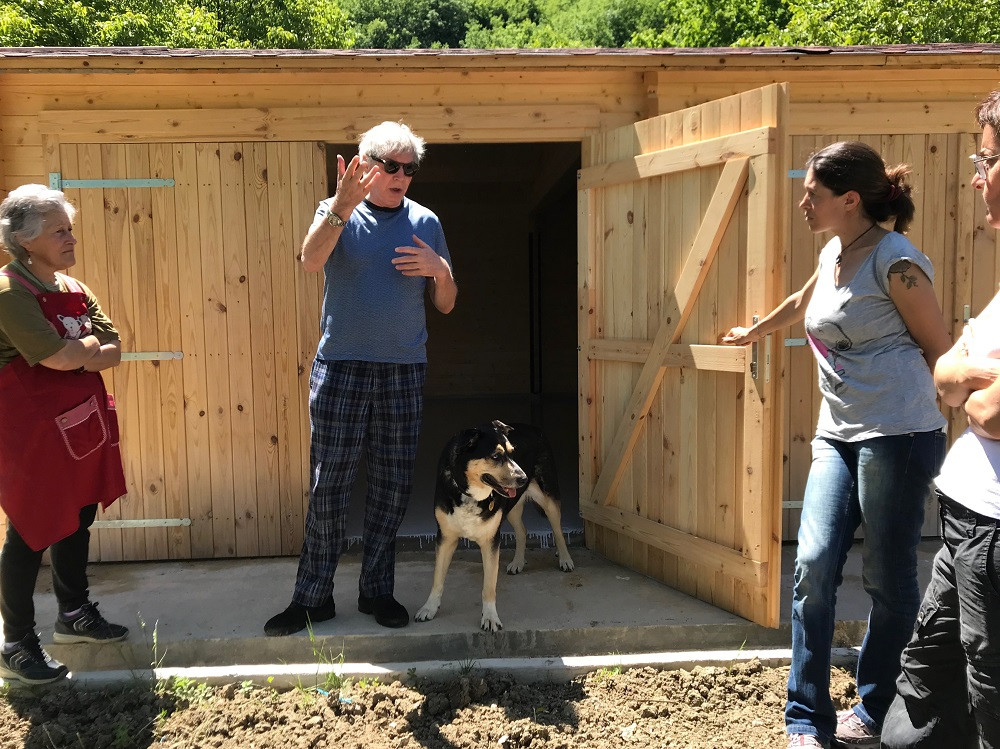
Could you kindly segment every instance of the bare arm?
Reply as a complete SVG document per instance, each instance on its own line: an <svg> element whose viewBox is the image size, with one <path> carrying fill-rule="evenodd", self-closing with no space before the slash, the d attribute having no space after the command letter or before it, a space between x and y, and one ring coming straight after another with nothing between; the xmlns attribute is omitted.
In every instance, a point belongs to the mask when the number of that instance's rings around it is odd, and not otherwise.
<svg viewBox="0 0 1000 749"><path fill-rule="evenodd" d="M751 327L734 327L726 334L721 337L720 342L724 344L741 345L758 341L771 332L788 326L804 319L806 309L811 298L818 276L818 267L802 288L785 299L781 304Z"/></svg>
<svg viewBox="0 0 1000 749"><path fill-rule="evenodd" d="M344 221L348 221L353 211L362 201L379 176L378 170L374 168L364 173L360 167L360 157L356 155L349 164L345 164L343 157L338 154L338 185L330 210ZM300 260L306 272L317 272L322 270L327 260L334 250L343 228L330 225L325 217L316 217L304 240L300 254Z"/></svg>
<svg viewBox="0 0 1000 749"><path fill-rule="evenodd" d="M455 305L457 297L457 287L451 269L446 260L431 247L417 236L412 235L417 247L397 247L396 251L400 255L392 260L393 265L405 276L423 276L430 279L430 291L431 299L437 309L444 314L450 313Z"/></svg>
<svg viewBox="0 0 1000 749"><path fill-rule="evenodd" d="M89 360L83 366L84 370L94 372L115 367L119 365L121 361L121 343L118 339L109 343L101 345L99 351Z"/></svg>
<svg viewBox="0 0 1000 749"><path fill-rule="evenodd" d="M932 373L938 360L951 346L951 337L947 329L932 285L926 274L915 264L908 260L902 259L893 264L888 271L889 294L912 337L920 348Z"/></svg>
<svg viewBox="0 0 1000 749"><path fill-rule="evenodd" d="M971 394L965 402L964 407L969 419L969 424L972 431L982 437L996 440L1000 439L1000 383L1000 379L995 381L985 389L977 390Z"/></svg>
<svg viewBox="0 0 1000 749"><path fill-rule="evenodd" d="M101 347L99 340L93 334L78 340L66 340L62 348L54 354L40 361L42 365L52 369L63 371L71 371L84 366L97 355Z"/></svg>

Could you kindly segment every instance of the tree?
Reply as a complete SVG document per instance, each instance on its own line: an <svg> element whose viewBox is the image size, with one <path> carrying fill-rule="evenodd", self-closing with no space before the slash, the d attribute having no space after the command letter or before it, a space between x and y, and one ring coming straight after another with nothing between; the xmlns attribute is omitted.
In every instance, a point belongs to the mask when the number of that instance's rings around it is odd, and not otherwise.
<svg viewBox="0 0 1000 749"><path fill-rule="evenodd" d="M773 28L757 37L753 43L783 45L842 45L951 42L958 43L1000 43L1000 5L994 0L789 0L790 17L787 25Z"/></svg>
<svg viewBox="0 0 1000 749"><path fill-rule="evenodd" d="M195 4L186 0L9 0L0 4L0 44L7 46L155 46L207 48L245 47L290 48L350 47L353 42L350 22L334 0L258 0L212 0Z"/></svg>
<svg viewBox="0 0 1000 749"><path fill-rule="evenodd" d="M628 42L628 46L647 47L705 47L754 45L760 36L784 27L790 17L787 0L661 0L656 13L659 22L638 30Z"/></svg>
<svg viewBox="0 0 1000 749"><path fill-rule="evenodd" d="M460 46L466 34L471 10L469 0L346 0L344 8L355 25L355 46L362 48L404 49L409 48L454 48Z"/></svg>

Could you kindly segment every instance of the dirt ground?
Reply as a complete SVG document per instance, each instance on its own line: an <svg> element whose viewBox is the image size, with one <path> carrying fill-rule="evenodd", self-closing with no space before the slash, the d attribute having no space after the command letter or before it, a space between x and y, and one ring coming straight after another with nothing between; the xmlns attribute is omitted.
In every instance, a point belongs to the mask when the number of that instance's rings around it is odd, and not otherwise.
<svg viewBox="0 0 1000 749"><path fill-rule="evenodd" d="M520 683L501 675L477 672L473 663L446 682L425 680L414 673L403 682L349 681L281 692L244 683L213 687L182 679L147 687L137 683L124 688L93 690L65 687L7 689L0 697L0 749L127 749L151 747L198 749L402 749L482 749L605 749L612 747L771 749L785 746L782 715L787 668L765 668L756 660L725 667L698 667L693 670L605 669L561 683ZM838 709L850 705L855 695L851 674L837 668L832 674L832 690Z"/></svg>

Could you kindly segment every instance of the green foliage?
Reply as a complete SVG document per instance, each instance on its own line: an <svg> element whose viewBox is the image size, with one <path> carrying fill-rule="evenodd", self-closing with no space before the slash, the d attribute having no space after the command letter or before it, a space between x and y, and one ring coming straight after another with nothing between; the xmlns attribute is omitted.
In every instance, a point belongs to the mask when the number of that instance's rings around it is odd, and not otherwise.
<svg viewBox="0 0 1000 749"><path fill-rule="evenodd" d="M0 46L164 46L174 48L392 48L688 47L770 45L790 46L952 42L1000 42L1000 3L996 0L0 0Z"/></svg>
<svg viewBox="0 0 1000 749"><path fill-rule="evenodd" d="M659 21L643 26L637 26L628 46L647 47L694 47L745 46L755 44L759 37L785 25L790 17L787 0L661 0L655 14Z"/></svg>
<svg viewBox="0 0 1000 749"><path fill-rule="evenodd" d="M355 25L355 46L359 48L453 48L461 46L471 17L471 4L469 0L345 0L343 8Z"/></svg>
<svg viewBox="0 0 1000 749"><path fill-rule="evenodd" d="M961 42L1000 43L1000 5L994 0L788 0L790 18L786 26L772 29L759 37L759 43L782 45L835 45Z"/></svg>
<svg viewBox="0 0 1000 749"><path fill-rule="evenodd" d="M581 46L619 48L627 45L638 30L647 28L656 23L659 17L658 0L574 0L552 10L549 20L553 27L569 38L580 40Z"/></svg>
<svg viewBox="0 0 1000 749"><path fill-rule="evenodd" d="M9 0L0 4L0 46L154 46L206 48L303 48L350 47L353 41L350 21L334 0L212 0L200 2L185 0Z"/></svg>

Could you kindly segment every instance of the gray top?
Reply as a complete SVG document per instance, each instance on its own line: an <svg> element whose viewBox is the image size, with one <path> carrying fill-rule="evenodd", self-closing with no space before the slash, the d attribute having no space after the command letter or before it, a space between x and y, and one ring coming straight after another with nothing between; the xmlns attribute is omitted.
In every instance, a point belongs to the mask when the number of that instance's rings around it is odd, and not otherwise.
<svg viewBox="0 0 1000 749"><path fill-rule="evenodd" d="M932 373L889 295L888 270L901 258L916 263L933 282L933 268L929 259L901 234L889 232L863 261L854 277L841 287L834 283L834 271L841 248L839 238L832 239L820 252L818 277L805 317L807 337L818 362L819 388L823 397L816 435L844 441L857 441L876 437L937 430L945 427L946 422L937 405Z"/></svg>
<svg viewBox="0 0 1000 749"><path fill-rule="evenodd" d="M441 225L435 213L406 198L398 209L383 209L365 201L354 210L324 268L325 276L320 339L317 356L327 361L352 360L406 364L426 362L425 342L427 338L424 298L427 278L404 276L391 262L398 254L395 249L401 246L415 246L414 234L428 244L451 265L450 257ZM326 217L332 202L332 198L320 202L316 215Z"/></svg>

